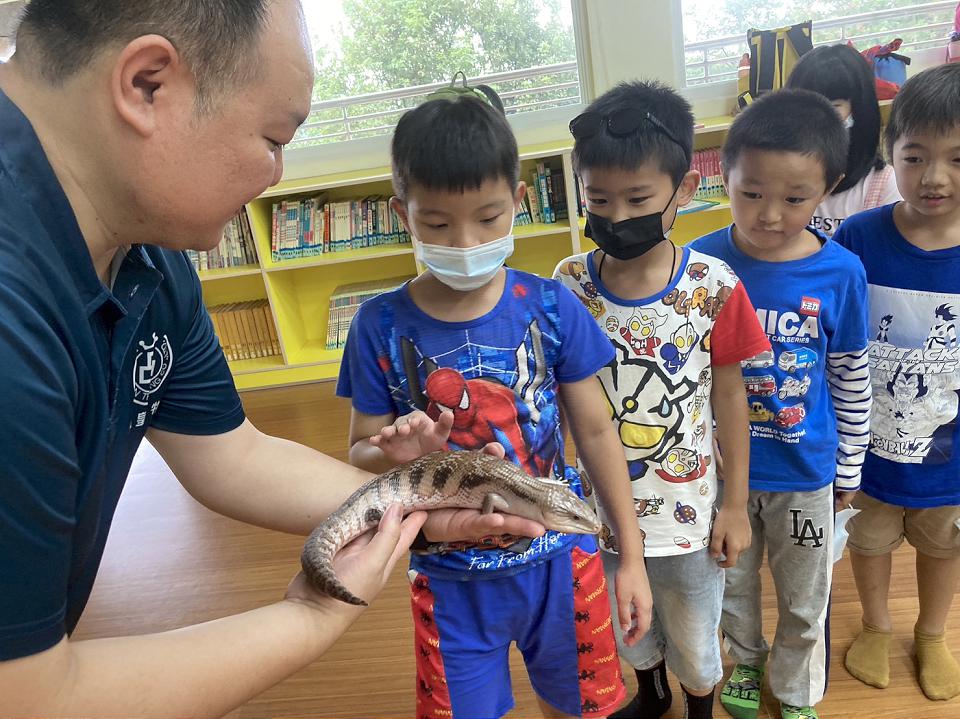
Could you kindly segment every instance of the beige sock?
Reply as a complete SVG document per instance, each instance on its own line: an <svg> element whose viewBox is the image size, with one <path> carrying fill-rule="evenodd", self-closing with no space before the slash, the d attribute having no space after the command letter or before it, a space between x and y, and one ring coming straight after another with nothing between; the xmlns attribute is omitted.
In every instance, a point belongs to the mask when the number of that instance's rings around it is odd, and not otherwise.
<svg viewBox="0 0 960 719"><path fill-rule="evenodd" d="M867 684L880 688L886 688L889 683L889 649L892 632L884 631L863 621L863 629L848 650L845 657L845 666L852 676Z"/></svg>
<svg viewBox="0 0 960 719"><path fill-rule="evenodd" d="M932 700L948 700L960 694L960 667L947 646L944 634L935 635L923 633L915 628L915 650L918 669L918 679L924 693Z"/></svg>

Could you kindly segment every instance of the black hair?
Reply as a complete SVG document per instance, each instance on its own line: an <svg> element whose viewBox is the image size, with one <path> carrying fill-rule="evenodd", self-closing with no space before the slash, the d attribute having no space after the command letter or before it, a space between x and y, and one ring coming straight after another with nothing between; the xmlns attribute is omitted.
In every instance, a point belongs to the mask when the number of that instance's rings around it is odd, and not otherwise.
<svg viewBox="0 0 960 719"><path fill-rule="evenodd" d="M23 54L48 82L60 84L88 65L98 53L112 44L125 44L143 35L155 34L165 37L175 46L195 77L199 107L207 106L211 97L252 77L256 71L255 50L265 25L271 0L78 0L32 0L26 5L17 34L17 54Z"/></svg>
<svg viewBox="0 0 960 719"><path fill-rule="evenodd" d="M516 139L505 115L486 102L470 95L465 94L454 99L440 99L430 100L407 112L400 118L393 136L391 148L394 192L403 202L411 183L425 188L462 192L467 189L478 189L485 180L505 179L513 191L519 180L519 157Z"/></svg>
<svg viewBox="0 0 960 719"><path fill-rule="evenodd" d="M586 111L605 116L620 110L635 110L639 113L648 112L667 128L680 144L672 139L652 122L640 122L636 131L626 136L615 136L609 133L604 123L596 134L575 141L572 156L574 170L579 173L585 168L617 168L631 170L654 159L662 171L669 176L675 185L679 185L684 176L691 169L695 120L689 103L673 89L657 81L635 81L621 83L605 93L588 106Z"/></svg>
<svg viewBox="0 0 960 719"><path fill-rule="evenodd" d="M837 113L827 99L821 95L807 90L782 89L764 94L738 115L732 124L722 150L723 171L726 176L736 164L741 154L747 150L794 152L817 158L823 167L826 188L830 188L841 176L844 170L848 147L847 133Z"/></svg>
<svg viewBox="0 0 960 719"><path fill-rule="evenodd" d="M960 63L951 63L924 70L906 81L894 99L885 133L888 150L892 156L894 142L904 135L931 132L935 134L945 134L960 127Z"/></svg>
<svg viewBox="0 0 960 719"><path fill-rule="evenodd" d="M879 151L880 141L881 118L876 91L875 76L868 62L853 48L847 45L819 46L802 56L788 78L787 87L818 92L829 100L845 100L850 103L853 126L850 134L845 176L832 194L838 194L855 186L873 169L881 170L885 163Z"/></svg>

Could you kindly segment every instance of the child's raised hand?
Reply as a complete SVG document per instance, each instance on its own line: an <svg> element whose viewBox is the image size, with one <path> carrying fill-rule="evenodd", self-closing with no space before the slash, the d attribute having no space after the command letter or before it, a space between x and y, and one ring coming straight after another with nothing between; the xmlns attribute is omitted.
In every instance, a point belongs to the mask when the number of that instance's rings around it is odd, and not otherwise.
<svg viewBox="0 0 960 719"><path fill-rule="evenodd" d="M746 511L721 508L714 521L710 546L711 557L719 560L722 554L724 558L718 563L722 567L727 568L735 566L740 554L750 546L752 532Z"/></svg>
<svg viewBox="0 0 960 719"><path fill-rule="evenodd" d="M454 418L452 412L445 410L435 422L423 411L418 410L397 418L392 425L386 426L377 434L370 437L369 441L371 445L380 448L388 459L396 464L401 464L438 450L444 449L452 427Z"/></svg>

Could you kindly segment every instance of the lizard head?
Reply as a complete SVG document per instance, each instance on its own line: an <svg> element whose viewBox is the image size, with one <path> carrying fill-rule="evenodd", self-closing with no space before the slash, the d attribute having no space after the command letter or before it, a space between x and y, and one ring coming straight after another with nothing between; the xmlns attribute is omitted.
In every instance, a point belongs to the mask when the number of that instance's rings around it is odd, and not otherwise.
<svg viewBox="0 0 960 719"><path fill-rule="evenodd" d="M566 533L589 534L599 533L601 525L593 509L583 500L578 497L564 485L561 491L552 492L549 501L545 502L542 508L543 523L549 529Z"/></svg>

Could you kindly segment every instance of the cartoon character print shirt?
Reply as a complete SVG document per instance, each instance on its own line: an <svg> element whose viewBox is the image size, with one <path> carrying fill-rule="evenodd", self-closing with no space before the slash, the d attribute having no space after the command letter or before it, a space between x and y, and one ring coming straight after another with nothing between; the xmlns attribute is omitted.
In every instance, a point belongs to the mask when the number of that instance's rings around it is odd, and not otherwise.
<svg viewBox="0 0 960 719"><path fill-rule="evenodd" d="M897 229L893 219L894 204L860 214L844 223L834 239L860 257L866 269L869 292L869 357L874 400L870 449L864 464L864 491L876 498L895 505L917 508L960 504L960 424L958 420L960 396L960 247L927 252L909 243Z"/></svg>
<svg viewBox="0 0 960 719"><path fill-rule="evenodd" d="M867 296L864 269L855 256L817 232L822 248L804 259L782 262L759 261L740 251L734 243L731 226L698 239L692 247L725 260L742 280L773 349L742 362L751 426L750 489L762 491L815 491L835 481L838 488L857 490L869 431L869 387L866 352L866 324L863 310Z"/></svg>
<svg viewBox="0 0 960 719"><path fill-rule="evenodd" d="M710 399L713 365L734 364L769 347L738 277L723 262L683 248L679 270L661 294L633 301L617 297L598 280L593 252L569 258L559 264L554 274L582 300L616 349L616 361L599 372L610 414L627 456L636 514L645 539L645 553L649 556L675 555L700 550L708 545L717 486L712 444L713 415ZM597 506L603 526L600 539L602 549L616 553L616 537L612 536L603 506Z"/></svg>
<svg viewBox="0 0 960 719"><path fill-rule="evenodd" d="M614 352L589 315L572 294L557 283L508 268L504 292L498 304L486 315L468 322L441 322L424 313L411 299L406 285L363 303L350 328L337 389L338 395L351 398L355 410L370 415L394 414L400 417L419 408L435 418L445 409L454 412L454 424L447 445L449 449L480 449L493 440L505 446L506 457L532 475L568 481L573 491L583 497L578 472L565 464L557 394L559 384L576 382L590 376L611 360ZM573 546L577 536L549 532L540 538L502 543L454 546L454 551L412 556L412 567L429 575L470 578L487 573L515 571Z"/></svg>

